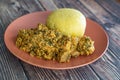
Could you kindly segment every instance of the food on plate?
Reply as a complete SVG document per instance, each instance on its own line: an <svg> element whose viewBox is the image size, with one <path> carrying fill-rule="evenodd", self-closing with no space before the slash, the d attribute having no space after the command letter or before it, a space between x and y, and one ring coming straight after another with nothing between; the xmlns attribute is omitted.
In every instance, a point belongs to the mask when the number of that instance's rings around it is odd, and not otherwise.
<svg viewBox="0 0 120 80"><path fill-rule="evenodd" d="M80 53L80 55L89 55L93 53L95 49L94 45L94 41L93 41L89 38L91 37L85 36L81 38L80 39L77 45L77 51L81 52Z"/></svg>
<svg viewBox="0 0 120 80"><path fill-rule="evenodd" d="M86 19L84 15L79 11L74 9L68 8L61 8L63 9L59 9L52 12L48 17L46 23L47 26L53 29L57 29L63 33L64 35L71 36L77 36L82 37L84 34L86 27Z"/></svg>
<svg viewBox="0 0 120 80"><path fill-rule="evenodd" d="M19 30L16 41L16 45L19 49L24 51L28 53L32 56L37 56L35 57L42 58L48 60L55 60L59 62L69 62L72 57L77 57L81 55L89 55L93 53L95 49L94 46L94 41L88 36L84 35L85 30L86 26L86 20L83 14L80 12L74 9L64 8L66 9L59 9L53 12L49 15L47 19L46 24L40 24L35 28L25 29Z"/></svg>
<svg viewBox="0 0 120 80"><path fill-rule="evenodd" d="M56 30L52 29L51 29L42 24L39 24L37 28L26 29L26 30L24 29L19 31L17 37L16 43L17 47L24 51L28 53L32 56L35 56L39 58L43 58L49 60L57 60L59 62L69 62L70 58L72 57L76 57L80 55L87 55L92 54L92 53L94 50L93 42L94 43L89 37L85 36L82 37L82 38L70 36L68 36L61 34L62 33Z"/></svg>

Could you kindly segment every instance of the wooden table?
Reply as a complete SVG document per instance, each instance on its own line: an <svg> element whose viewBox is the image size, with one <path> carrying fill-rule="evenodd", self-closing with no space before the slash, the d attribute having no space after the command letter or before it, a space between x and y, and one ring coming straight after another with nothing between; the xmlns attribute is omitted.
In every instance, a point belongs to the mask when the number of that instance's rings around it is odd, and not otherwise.
<svg viewBox="0 0 120 80"><path fill-rule="evenodd" d="M119 1L115 0L0 0L0 80L120 80L120 5ZM38 11L52 10L56 10L58 8L65 8L65 7L78 9L79 10L86 16L100 24L106 31L109 37L109 45L108 49L105 53L100 59L93 63L89 65L82 67L74 69L68 70L52 70L41 68L36 67L28 64L20 60L11 54L7 48L6 47L4 41L4 33L7 27L12 21L21 16L26 14Z"/></svg>

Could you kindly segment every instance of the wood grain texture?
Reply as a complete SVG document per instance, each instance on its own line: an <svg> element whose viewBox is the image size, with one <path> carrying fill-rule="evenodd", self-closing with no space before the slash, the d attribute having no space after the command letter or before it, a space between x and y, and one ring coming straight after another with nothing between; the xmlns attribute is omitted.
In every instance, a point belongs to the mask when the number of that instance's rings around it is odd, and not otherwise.
<svg viewBox="0 0 120 80"><path fill-rule="evenodd" d="M41 4L44 8L45 10L52 11L57 9L56 5L54 4L53 0L39 0Z"/></svg>
<svg viewBox="0 0 120 80"><path fill-rule="evenodd" d="M27 78L21 65L19 62L19 60L12 55L10 53L7 49L6 51L6 47L2 47L6 45L2 42L4 42L2 36L0 39L0 72L1 76L0 74L0 80L27 80Z"/></svg>
<svg viewBox="0 0 120 80"><path fill-rule="evenodd" d="M0 0L0 80L120 80L120 54L119 55L120 49L120 5L114 0ZM91 64L80 68L68 70L50 70L36 67L23 62L12 55L5 46L4 39L4 32L7 27L10 23L11 22L17 18L23 15L28 14L32 12L48 10L55 10L59 8L65 8L65 7L78 9L79 10L87 17L88 17L99 23L107 32L109 36L109 41L110 43L109 48L103 57L97 61Z"/></svg>
<svg viewBox="0 0 120 80"><path fill-rule="evenodd" d="M30 1L32 2L26 0L27 3L29 3L27 6L24 1L19 0L19 2L15 0L11 0L7 1L6 0L2 0L1 2L0 0L0 11L1 9L0 14L0 34L1 32L0 37L0 80L28 80L27 76L24 70L24 69L18 59L11 54L5 46L3 38L4 36L4 32L7 27L10 23L12 21L18 17L22 16L23 15L28 14L28 13L36 11L41 10L40 8L38 9L35 3L37 2L34 2L35 5L33 6L28 7L30 6L28 5L33 3L33 1Z"/></svg>
<svg viewBox="0 0 120 80"><path fill-rule="evenodd" d="M96 74L92 73L92 69L88 66L80 68L81 69L77 68L79 69L64 70L52 70L40 68L31 66L31 65L24 63L23 62L25 70L27 70L27 74L30 76L34 76L33 77L29 77L30 80L34 80L32 79L37 80L39 79L42 80L48 79L53 80L82 80L86 79L93 80L99 80L99 77L96 77ZM92 77L88 77L91 76L92 75Z"/></svg>
<svg viewBox="0 0 120 80"><path fill-rule="evenodd" d="M120 62L117 62L117 60L111 59L112 56L114 55L116 57L116 59L118 59L118 61L120 61L119 56L116 56L114 54L116 54L119 55L119 51L120 50L119 47L116 47L116 46L119 46L118 42L117 44L115 44L117 41L113 40L117 38L120 38L119 34L116 34L116 32L119 32L119 29L116 29L118 27L119 23L112 18L115 18L107 12L106 12L106 10L104 10L105 9L98 5L96 2L93 1L93 0L89 1L89 0L86 0L86 1L81 1L88 9L91 10L92 13L101 21L101 23L103 25L104 29L106 29L108 33L110 39L110 44L114 44L114 45L111 45L109 46L110 51L112 50L113 52L108 52L105 54L105 56L103 56L103 58L102 57L103 61L101 60L102 65L104 63L104 67L101 66L101 67L99 67L101 64L99 65L99 63L97 64L98 67L97 67L98 69L95 70L96 73L100 72L98 75L101 76L102 79L108 79L109 80L109 79L112 79L112 78L116 80L119 80L120 78L119 78L120 76L118 76L120 74L120 70L114 70L113 66L115 66L116 68L119 69L119 65L116 64L120 64ZM106 74L103 76L103 74L99 74L102 73L100 72L101 70L100 68L102 67L103 71L105 72L108 73L108 74ZM93 64L93 65L91 65L94 70L96 68L96 65ZM118 49L117 50L114 50L113 47ZM113 26L112 24L115 23L116 25ZM115 72L113 74L109 74L109 73ZM104 17L106 17L107 20L106 21ZM93 7L93 5L98 7ZM104 59L108 59L108 60L106 60L104 61ZM109 24L109 26L106 25ZM112 31L109 31L109 30L112 30ZM89 5L87 5L89 3ZM113 37L112 35L114 35ZM117 51L117 53L115 51ZM98 72L97 70L99 70ZM96 12L96 11L98 11ZM119 41L118 39L117 39ZM111 62L111 61L113 61ZM109 4L110 5L110 4ZM114 5L115 6L115 5ZM99 9L99 10L98 10ZM111 27L110 26L111 26ZM109 59L110 59L110 60ZM109 72L108 72L109 71ZM113 76L114 75L114 76Z"/></svg>
<svg viewBox="0 0 120 80"><path fill-rule="evenodd" d="M109 13L119 18L120 18L120 13L119 15L120 11L120 3L116 3L118 2L115 0L106 0L104 1L100 0L96 0L96 2L100 5Z"/></svg>

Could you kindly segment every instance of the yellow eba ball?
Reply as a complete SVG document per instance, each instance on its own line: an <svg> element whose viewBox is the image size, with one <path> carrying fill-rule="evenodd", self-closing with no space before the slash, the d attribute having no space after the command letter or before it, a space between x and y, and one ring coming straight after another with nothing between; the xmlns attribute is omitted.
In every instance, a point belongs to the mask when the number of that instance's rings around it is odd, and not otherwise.
<svg viewBox="0 0 120 80"><path fill-rule="evenodd" d="M63 33L64 35L73 36L77 36L82 37L84 34L86 27L86 19L84 15L79 11L74 9L68 8L61 8L63 9L59 9L57 10L52 12L48 17L46 23L47 26L53 29L57 29Z"/></svg>

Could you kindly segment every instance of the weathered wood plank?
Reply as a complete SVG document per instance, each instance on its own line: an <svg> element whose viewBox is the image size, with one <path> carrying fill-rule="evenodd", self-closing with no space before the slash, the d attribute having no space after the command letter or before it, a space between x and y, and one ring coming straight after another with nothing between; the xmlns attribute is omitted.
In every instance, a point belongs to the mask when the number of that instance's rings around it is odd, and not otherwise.
<svg viewBox="0 0 120 80"><path fill-rule="evenodd" d="M114 15L116 17L120 18L120 3L119 3L115 0L103 0L105 1L100 0L96 0L96 2L100 5L110 14Z"/></svg>
<svg viewBox="0 0 120 80"><path fill-rule="evenodd" d="M37 6L38 6L36 2L34 1L25 0L26 2L26 4L23 0L15 1L17 0L12 0L6 1L8 0L3 0L1 1L0 2L0 80L28 80L28 78L25 72L24 73L24 69L18 59L11 54L5 46L4 40L3 36L4 38L4 32L7 27L10 23L11 22L18 17L29 13L32 12L42 10L41 8L37 8ZM34 5L30 5L28 4L33 4L34 2Z"/></svg>
<svg viewBox="0 0 120 80"><path fill-rule="evenodd" d="M55 80L82 80L86 79L93 80L99 80L99 78L95 76L97 75L93 73L91 73L92 71L90 67L89 66L83 67L77 69L65 70L52 70L40 68L31 66L31 65L24 63L23 62L25 70L27 70L29 76L33 76L28 78L30 79L28 80L34 80L32 79L37 80L38 79L42 80L46 79ZM92 77L88 77L91 76L92 75Z"/></svg>
<svg viewBox="0 0 120 80"><path fill-rule="evenodd" d="M42 5L43 5L44 9L51 11L52 11L57 9L56 5L54 4L52 0L39 0Z"/></svg>
<svg viewBox="0 0 120 80"><path fill-rule="evenodd" d="M94 15L90 14L88 9L86 8L85 7L82 3L79 2L79 0L58 0L60 1L56 0L53 0L55 4L56 4L58 8L72 8L80 10L86 17L96 17Z"/></svg>
<svg viewBox="0 0 120 80"><path fill-rule="evenodd" d="M6 50L5 44L2 42L4 42L2 36L0 39L0 72L1 76L0 74L0 80L28 80L20 63L19 64L19 60L12 55L11 54L8 50Z"/></svg>
<svg viewBox="0 0 120 80"><path fill-rule="evenodd" d="M112 53L108 51L101 59L98 59L100 60L96 62L91 65L90 65L93 70L98 74L98 77L99 75L102 80L111 80L111 79L115 80L119 80L120 78L120 72L119 67L120 69L119 64L120 64L119 59L116 58L112 58L112 56L110 55L113 55L109 53ZM117 61L115 60L117 59ZM116 63L117 62L117 66ZM109 58L108 56L109 55Z"/></svg>

